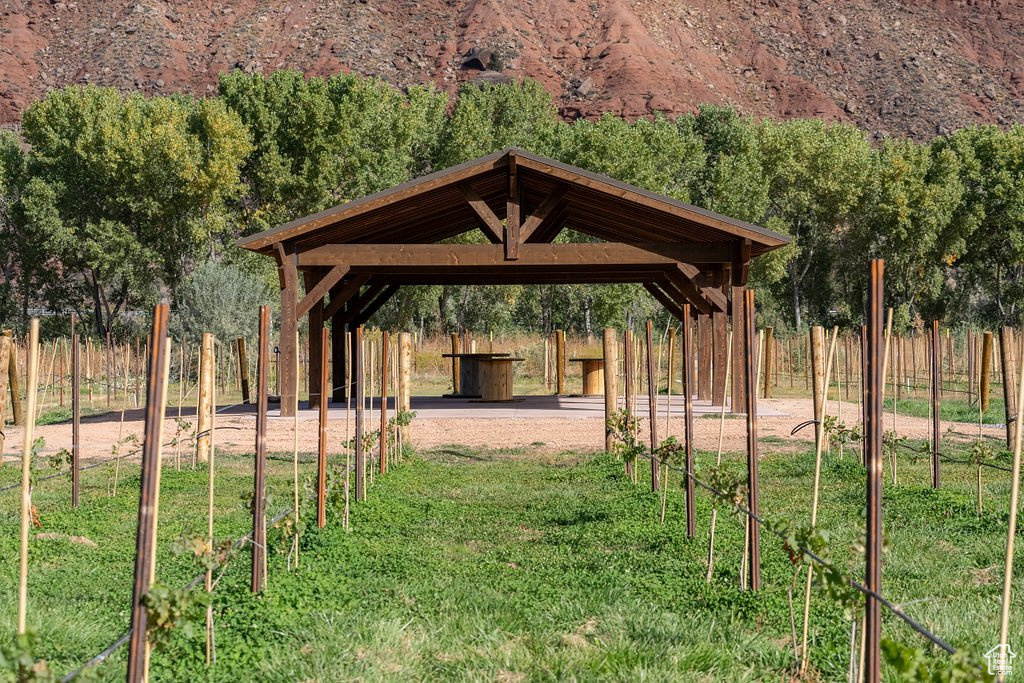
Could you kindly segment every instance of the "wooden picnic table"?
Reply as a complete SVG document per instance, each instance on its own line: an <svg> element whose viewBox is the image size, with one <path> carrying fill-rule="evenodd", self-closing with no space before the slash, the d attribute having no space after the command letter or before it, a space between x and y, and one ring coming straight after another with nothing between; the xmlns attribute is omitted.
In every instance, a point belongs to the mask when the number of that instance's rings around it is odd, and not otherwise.
<svg viewBox="0 0 1024 683"><path fill-rule="evenodd" d="M509 353L445 353L442 357L451 359L459 364L459 385L458 390L444 396L451 398L482 398L481 379L481 372L482 364L496 358L509 356Z"/></svg>
<svg viewBox="0 0 1024 683"><path fill-rule="evenodd" d="M583 381L583 396L600 396L604 395L604 364L605 362L603 357L579 357L570 359L571 362L581 362Z"/></svg>

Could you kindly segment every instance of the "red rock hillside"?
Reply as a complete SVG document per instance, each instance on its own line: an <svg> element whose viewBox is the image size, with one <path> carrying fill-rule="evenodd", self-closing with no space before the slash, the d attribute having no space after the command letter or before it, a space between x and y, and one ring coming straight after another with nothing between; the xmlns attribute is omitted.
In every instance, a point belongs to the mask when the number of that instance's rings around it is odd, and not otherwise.
<svg viewBox="0 0 1024 683"><path fill-rule="evenodd" d="M592 116L609 111L633 117L654 111L685 112L704 102L728 103L751 115L776 117L812 116L854 121L877 135L909 134L921 139L971 122L1007 123L1024 120L1024 3L998 0L869 1L741 0L531 0L309 1L231 0L213 3L196 0L3 0L0 16L0 123L16 123L26 105L52 87L88 82L153 93L212 93L218 74L232 68L265 72L286 67L323 75L344 71L378 75L400 86L431 80L451 92L463 80L531 76L549 88L565 117Z"/></svg>

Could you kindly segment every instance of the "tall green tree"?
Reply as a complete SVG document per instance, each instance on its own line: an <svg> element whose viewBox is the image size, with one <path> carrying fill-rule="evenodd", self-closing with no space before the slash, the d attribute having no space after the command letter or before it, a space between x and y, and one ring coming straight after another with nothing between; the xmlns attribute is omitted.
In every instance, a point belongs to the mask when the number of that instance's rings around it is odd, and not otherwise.
<svg viewBox="0 0 1024 683"><path fill-rule="evenodd" d="M957 296L966 309L974 308L982 320L1001 325L1021 324L1024 311L1024 126L1017 124L1005 131L995 126L976 126L957 131L945 144L957 155L964 194L950 225L954 235L949 239L948 262L957 266Z"/></svg>
<svg viewBox="0 0 1024 683"><path fill-rule="evenodd" d="M828 314L835 296L835 265L849 227L853 212L859 204L870 166L870 148L863 132L851 126L825 123L819 120L799 119L784 122L762 121L757 128L758 142L763 168L768 204L760 223L791 235L794 243L781 256L785 257L786 282L791 298L789 309L795 326L800 329L806 312L810 310L819 321Z"/></svg>
<svg viewBox="0 0 1024 683"><path fill-rule="evenodd" d="M884 258L886 262L886 283L887 297L898 313L898 321L904 323L920 318L923 313L932 316L938 315L936 297L941 290L951 251L963 245L949 228L963 195L958 157L944 145L923 145L907 139L887 140L873 156L857 228L857 245L854 251L856 261L862 263L869 258Z"/></svg>
<svg viewBox="0 0 1024 683"><path fill-rule="evenodd" d="M197 259L208 254L215 237L231 230L224 205L241 192L237 168L250 149L248 134L240 120L217 100L160 97L148 99L139 95L123 96L113 89L90 86L55 90L25 111L22 132L31 149L27 166L30 177L20 199L25 229L40 243L54 275L45 282L44 295L52 307L92 313L97 333L104 335L125 311L153 301L163 291L172 290Z"/></svg>
<svg viewBox="0 0 1024 683"><path fill-rule="evenodd" d="M550 155L558 122L556 108L550 95L538 81L526 79L521 81L497 84L465 84L460 89L452 111L443 131L437 167L444 168L511 146L517 147L540 154Z"/></svg>
<svg viewBox="0 0 1024 683"><path fill-rule="evenodd" d="M246 158L242 173L248 191L241 205L245 232L256 232L394 185L431 170L437 152L448 98L431 88L410 88L407 95L381 80L339 74L329 78L307 78L298 71L278 71L267 76L236 71L220 77L220 97L248 128L254 143L253 153Z"/></svg>

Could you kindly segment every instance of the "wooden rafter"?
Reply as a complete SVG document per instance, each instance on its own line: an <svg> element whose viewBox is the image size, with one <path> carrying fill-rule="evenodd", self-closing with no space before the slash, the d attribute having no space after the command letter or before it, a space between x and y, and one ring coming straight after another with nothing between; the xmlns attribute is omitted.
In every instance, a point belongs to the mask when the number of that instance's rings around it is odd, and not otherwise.
<svg viewBox="0 0 1024 683"><path fill-rule="evenodd" d="M307 292L297 307L296 316L299 320L305 315L327 294L330 289L342 279L349 269L347 265L340 264L335 266L311 288Z"/></svg>
<svg viewBox="0 0 1024 683"><path fill-rule="evenodd" d="M560 186L545 198L545 199L531 214L523 224L520 231L520 238L523 243L528 242L531 236L548 218L554 214L561 204L567 191L566 186L560 184Z"/></svg>
<svg viewBox="0 0 1024 683"><path fill-rule="evenodd" d="M360 288L366 284L369 280L370 276L366 274L356 275L341 286L339 290L331 295L330 301L324 312L324 318L331 318L340 311L342 306L358 293Z"/></svg>
<svg viewBox="0 0 1024 683"><path fill-rule="evenodd" d="M472 186L467 183L462 183L458 188L479 219L480 226L485 235L492 243L499 244L503 242L503 227L502 222L493 212L488 205Z"/></svg>
<svg viewBox="0 0 1024 683"><path fill-rule="evenodd" d="M684 321L685 319L682 309L677 303L656 284L648 282L643 284L644 288L675 317L678 321Z"/></svg>

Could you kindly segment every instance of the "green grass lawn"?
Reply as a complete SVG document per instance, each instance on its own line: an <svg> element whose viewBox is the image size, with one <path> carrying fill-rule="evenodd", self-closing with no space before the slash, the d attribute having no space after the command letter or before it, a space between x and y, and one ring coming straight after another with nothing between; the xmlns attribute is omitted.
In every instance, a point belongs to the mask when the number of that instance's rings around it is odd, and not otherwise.
<svg viewBox="0 0 1024 683"><path fill-rule="evenodd" d="M763 534L763 590L756 594L738 590L743 529L735 515L719 513L715 577L704 581L711 499L697 495L697 539L686 540L679 475L672 475L666 525L659 526L657 497L624 479L621 465L609 456L571 453L541 456L525 450L482 451L453 446L420 453L372 484L368 501L353 508L351 534L341 529L335 500L327 530L306 527L299 570L287 571L281 538L272 544L268 591L255 598L248 593L248 550L230 562L215 596L217 663L206 673L201 627L191 639L180 630L152 658L153 680L295 681L370 680L784 680L793 663L787 594L794 570L778 538ZM985 472L985 513L975 514L974 469L960 465L943 466L944 490L932 492L924 459L900 461L900 487L885 486L884 594L955 647L983 653L996 643L1009 484L1004 472ZM86 473L82 509L69 510L65 480L46 481L35 495L45 532L89 537L98 547L36 537L32 545L29 623L38 632L37 653L63 674L114 640L127 626L134 544L137 472L129 473L117 498L107 496L109 474L102 468ZM864 474L856 456L825 460L819 521L836 562L861 576L862 556L853 548L863 530ZM193 562L169 553L172 540L205 529L205 471L165 471L161 496L159 579L171 586L183 585L198 571ZM762 511L770 518L804 522L808 517L814 453L767 455L762 462ZM815 591L812 621L812 664L821 680L846 680L850 626L839 607ZM240 498L251 486L250 459L222 457L218 461L218 536L238 536L250 526ZM0 563L0 630L13 633L17 562ZM0 554L17 557L17 495L2 494ZM291 462L284 455L271 466L276 510L289 501ZM923 646L923 641L888 613L884 618L885 635L907 645ZM1024 642L1024 583L1017 580L1011 645ZM123 679L124 651L94 672L101 680ZM942 669L949 660L942 652L928 651L929 664ZM711 454L698 453L698 475L712 464ZM731 470L741 472L743 455L727 455ZM649 467L641 464L641 481L649 479Z"/></svg>

